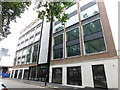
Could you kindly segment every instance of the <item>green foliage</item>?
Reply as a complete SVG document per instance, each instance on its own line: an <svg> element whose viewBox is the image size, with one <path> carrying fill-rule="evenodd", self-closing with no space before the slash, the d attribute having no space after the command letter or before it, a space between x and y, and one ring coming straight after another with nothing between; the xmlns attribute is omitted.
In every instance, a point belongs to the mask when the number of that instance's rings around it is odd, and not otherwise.
<svg viewBox="0 0 120 90"><path fill-rule="evenodd" d="M8 34L10 34L10 30L9 32L10 27L11 26L9 26L11 21L15 21L16 23L16 17L20 17L21 13L23 13L28 7L31 3L29 2L3 2L1 3L2 5L2 14L1 12L2 16L2 27L0 31L0 35L3 37L7 37Z"/></svg>
<svg viewBox="0 0 120 90"><path fill-rule="evenodd" d="M67 1L65 2L61 2L58 0L54 1L56 2L43 2L37 1L37 5L38 3L37 8L39 10L38 13L39 13L38 17L41 19L42 19L46 18L48 22L49 22L53 21L52 22L56 19L55 18L59 20L61 22L67 22L65 21L69 18L66 17L68 17L68 13L67 15L64 11L65 8L69 8L70 6L74 4L73 2L69 0L67 3Z"/></svg>

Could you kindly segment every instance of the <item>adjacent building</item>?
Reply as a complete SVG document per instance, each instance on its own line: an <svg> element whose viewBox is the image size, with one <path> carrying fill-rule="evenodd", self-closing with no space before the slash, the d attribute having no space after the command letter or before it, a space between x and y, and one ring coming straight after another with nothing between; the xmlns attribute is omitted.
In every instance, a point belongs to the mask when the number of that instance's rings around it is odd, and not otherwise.
<svg viewBox="0 0 120 90"><path fill-rule="evenodd" d="M37 19L34 21L23 30L22 31L20 34L20 37L18 42L16 54L14 66L12 68L12 72L11 77L13 78L26 79L33 80L46 81L46 67L48 67L48 61L47 63L48 59L49 43L50 29L49 31L50 27L50 23ZM42 56L44 57L41 57Z"/></svg>
<svg viewBox="0 0 120 90"><path fill-rule="evenodd" d="M106 88L118 88L118 69L119 53L118 55L115 39L112 34L114 30L111 30L107 14L105 7L104 2L98 2L95 0L81 0L73 5L69 8L65 9L65 12L68 13L68 18L69 18L65 24L64 25L60 22L56 20L52 28L52 24L44 21L39 21L41 20L37 19L21 32L21 35L19 39L18 46L16 53L15 64L13 67L12 78L26 79L31 80L36 80L44 82L46 81L52 83L61 84L71 86L83 87Z"/></svg>

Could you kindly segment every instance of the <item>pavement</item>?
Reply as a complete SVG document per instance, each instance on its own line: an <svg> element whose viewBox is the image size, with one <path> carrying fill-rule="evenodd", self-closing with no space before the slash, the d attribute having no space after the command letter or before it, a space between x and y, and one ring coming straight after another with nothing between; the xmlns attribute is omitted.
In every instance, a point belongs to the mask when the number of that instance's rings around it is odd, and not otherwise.
<svg viewBox="0 0 120 90"><path fill-rule="evenodd" d="M36 81L28 80L17 79L9 78L3 78L1 79L3 82L7 87L8 88L10 88L7 90L17 90L15 89L20 90L28 90L26 89L31 90L119 90L117 89L105 89L95 88L87 87L83 88L77 87L66 86L61 84L49 83L48 82L45 86L45 82Z"/></svg>

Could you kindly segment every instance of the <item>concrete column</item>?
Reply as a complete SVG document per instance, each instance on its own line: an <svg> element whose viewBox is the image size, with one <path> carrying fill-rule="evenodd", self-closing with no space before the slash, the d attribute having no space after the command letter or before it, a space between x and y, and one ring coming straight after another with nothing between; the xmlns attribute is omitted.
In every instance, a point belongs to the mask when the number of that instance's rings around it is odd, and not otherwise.
<svg viewBox="0 0 120 90"><path fill-rule="evenodd" d="M84 63L81 67L82 81L82 86L85 87L94 87L93 79L92 70L92 66L90 64L86 63Z"/></svg>
<svg viewBox="0 0 120 90"><path fill-rule="evenodd" d="M18 72L17 77L18 78L20 70L18 68Z"/></svg>
<svg viewBox="0 0 120 90"><path fill-rule="evenodd" d="M49 77L49 81L51 84L52 80L52 67L50 67Z"/></svg>
<svg viewBox="0 0 120 90"><path fill-rule="evenodd" d="M24 74L24 70L26 69L23 69L22 74L21 80L22 78L23 80Z"/></svg>
<svg viewBox="0 0 120 90"><path fill-rule="evenodd" d="M67 70L66 66L63 66L62 69L62 84L67 85Z"/></svg>

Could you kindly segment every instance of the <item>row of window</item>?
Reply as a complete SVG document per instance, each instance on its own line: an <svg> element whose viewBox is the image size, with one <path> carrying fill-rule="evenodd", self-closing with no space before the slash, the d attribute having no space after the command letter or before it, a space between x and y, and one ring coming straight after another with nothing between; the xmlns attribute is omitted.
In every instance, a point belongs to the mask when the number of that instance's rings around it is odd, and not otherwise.
<svg viewBox="0 0 120 90"><path fill-rule="evenodd" d="M31 61L30 60L32 59L32 63L33 63L37 62L38 58L39 44L35 44L34 46L30 46L28 49L24 49L22 54L22 52L19 53L18 51L16 58L16 63L17 65L24 64L29 64Z"/></svg>
<svg viewBox="0 0 120 90"><path fill-rule="evenodd" d="M91 2L87 2L85 7L85 5L82 7L81 8L80 17L81 15L81 21L85 19L95 15L99 13L99 10L97 4L96 5L95 1ZM67 16L70 16L66 23L66 27L68 27L78 22L79 22L77 10L77 4L76 4L72 6L65 11L70 15ZM63 27L62 23L60 23L56 25L55 23L55 26L54 33L59 31L62 30L63 30L64 25Z"/></svg>
<svg viewBox="0 0 120 90"><path fill-rule="evenodd" d="M101 24L100 19L98 19L96 20L86 24L82 25L83 29L84 44L85 54L95 53L99 52L106 51L106 48L103 34L102 29L102 28ZM73 29L69 31L66 32L66 56L68 57L72 56L81 55L80 40L80 35L79 28L74 28L76 29ZM57 36L55 36L54 39L53 54L53 59L56 59L63 58L63 34Z"/></svg>
<svg viewBox="0 0 120 90"><path fill-rule="evenodd" d="M21 80L22 76L23 70L19 70L19 74L17 69L16 71L15 69L15 72L14 77L13 77L13 73L14 71L12 71L11 78L16 78L17 78L17 75L19 80L20 78ZM24 70L23 79L27 80L28 78L29 70L27 69Z"/></svg>
<svg viewBox="0 0 120 90"><path fill-rule="evenodd" d="M52 68L52 83L57 83L62 84L62 78L65 78L67 80L67 84L70 85L75 85L82 86L82 81L83 83L82 79L82 75L81 71L82 73L81 66L76 66L74 67L69 67L65 68L67 69L67 78L64 77L62 73L64 72L62 69L62 67ZM107 88L107 83L104 67L104 65L100 64L102 65L92 65L92 69L93 73L92 71L93 75L94 83L95 87L103 88Z"/></svg>
<svg viewBox="0 0 120 90"><path fill-rule="evenodd" d="M35 34L35 38L34 35L32 36L28 39L29 38L22 40L23 41L19 43L17 47L17 51L18 50L26 46L35 42L39 40L40 36L40 33L42 32L39 32Z"/></svg>

